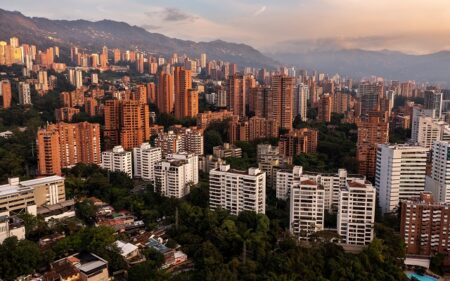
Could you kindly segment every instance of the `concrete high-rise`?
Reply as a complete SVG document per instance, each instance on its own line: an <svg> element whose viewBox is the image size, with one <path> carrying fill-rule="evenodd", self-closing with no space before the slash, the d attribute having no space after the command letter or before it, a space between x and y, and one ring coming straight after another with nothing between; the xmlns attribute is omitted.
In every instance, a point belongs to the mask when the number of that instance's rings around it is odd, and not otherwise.
<svg viewBox="0 0 450 281"><path fill-rule="evenodd" d="M324 209L324 202L325 193L323 187L311 179L301 178L298 183L293 185L291 189L290 200L290 215L289 219L290 223L289 225L291 233L302 239L307 239L310 235L323 230L324 226L324 218L325 214Z"/></svg>
<svg viewBox="0 0 450 281"><path fill-rule="evenodd" d="M436 202L450 203L450 147L448 141L434 141L432 148L432 163L431 174L426 179L426 191L431 192Z"/></svg>
<svg viewBox="0 0 450 281"><path fill-rule="evenodd" d="M32 104L31 97L30 84L29 84L25 82L19 82L18 86L19 102L20 104L25 105L30 105Z"/></svg>
<svg viewBox="0 0 450 281"><path fill-rule="evenodd" d="M347 181L345 188L341 189L339 193L339 202L337 220L337 225L338 233L342 238L344 243L356 245L368 245L374 238L375 209L376 203L376 191L370 183L363 180Z"/></svg>
<svg viewBox="0 0 450 281"><path fill-rule="evenodd" d="M397 207L402 200L407 200L417 196L424 191L426 170L427 156L429 149L420 146L404 145L396 145L383 144L378 145L376 169L375 184L378 194L380 207L384 213L392 212Z"/></svg>
<svg viewBox="0 0 450 281"><path fill-rule="evenodd" d="M209 176L209 184L210 188L209 197L209 205L211 209L222 208L230 211L231 214L236 215L243 211L252 211L256 213L265 213L266 195L266 177L264 172L257 168L250 168L246 171L232 170L229 165L221 165L218 169L211 170Z"/></svg>
<svg viewBox="0 0 450 281"><path fill-rule="evenodd" d="M358 94L360 101L360 110L359 115L365 115L372 111L377 111L380 107L380 100L384 95L384 87L383 83L374 83L364 82L359 85Z"/></svg>
<svg viewBox="0 0 450 281"><path fill-rule="evenodd" d="M294 92L293 99L293 114L294 118L298 116L300 116L302 121L305 122L308 120L307 115L307 99L309 94L309 90L308 86L302 83L300 83L296 88Z"/></svg>
<svg viewBox="0 0 450 281"><path fill-rule="evenodd" d="M154 182L155 180L155 164L162 160L162 151L160 147L153 147L148 143L144 143L139 147L133 148L133 164L134 177L144 179L142 180Z"/></svg>
<svg viewBox="0 0 450 281"><path fill-rule="evenodd" d="M125 151L122 146L116 146L111 150L102 152L102 158L101 167L110 171L118 172L122 172L128 175L131 179L133 174L132 171L132 155L131 151Z"/></svg>
<svg viewBox="0 0 450 281"><path fill-rule="evenodd" d="M169 197L181 198L188 194L192 185L196 185L198 182L198 156L191 154L174 154L155 164L154 168L155 178L155 190L164 196Z"/></svg>

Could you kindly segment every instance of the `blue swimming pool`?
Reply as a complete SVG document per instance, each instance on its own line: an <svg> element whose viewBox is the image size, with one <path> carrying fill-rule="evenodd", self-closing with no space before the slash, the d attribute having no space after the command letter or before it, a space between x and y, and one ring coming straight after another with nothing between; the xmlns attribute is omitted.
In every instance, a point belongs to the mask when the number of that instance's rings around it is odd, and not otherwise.
<svg viewBox="0 0 450 281"><path fill-rule="evenodd" d="M417 278L417 280L424 281L437 281L439 280L435 278L427 275L422 275L424 276L414 273L407 273L407 276L410 280L413 277Z"/></svg>

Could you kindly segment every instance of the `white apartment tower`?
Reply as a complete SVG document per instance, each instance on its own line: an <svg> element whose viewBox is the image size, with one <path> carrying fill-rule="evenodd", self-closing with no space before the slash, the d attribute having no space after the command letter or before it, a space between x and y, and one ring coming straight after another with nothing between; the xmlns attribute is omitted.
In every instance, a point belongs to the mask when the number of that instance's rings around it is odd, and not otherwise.
<svg viewBox="0 0 450 281"><path fill-rule="evenodd" d="M29 84L25 82L19 82L18 86L19 102L22 105L31 105L32 103L31 99L30 84Z"/></svg>
<svg viewBox="0 0 450 281"><path fill-rule="evenodd" d="M288 199L293 185L299 184L300 178L312 180L324 189L324 205L327 210L332 211L337 209L339 202L339 193L341 189L345 187L348 180L365 180L365 176L353 175L349 176L345 169L339 169L337 173L319 173L303 172L302 166L294 166L292 170L278 170L276 178L276 195L278 199L284 200Z"/></svg>
<svg viewBox="0 0 450 281"><path fill-rule="evenodd" d="M323 230L324 226L324 202L325 192L323 188L314 181L310 179L302 177L299 183L293 185L291 189L290 200L290 231L301 239L305 239L315 232Z"/></svg>
<svg viewBox="0 0 450 281"><path fill-rule="evenodd" d="M167 197L182 198L190 192L190 186L198 183L198 156L193 154L189 154L175 154L171 155L166 159L157 163L156 164L154 169L155 177L155 185L156 191Z"/></svg>
<svg viewBox="0 0 450 281"><path fill-rule="evenodd" d="M382 144L378 145L376 169L375 182L379 198L380 207L384 213L392 212L399 204L403 200L407 200L413 197L417 197L424 191L426 170L427 155L429 149L420 146L404 145L396 145Z"/></svg>
<svg viewBox="0 0 450 281"><path fill-rule="evenodd" d="M133 174L132 171L132 155L131 151L125 151L122 146L116 146L111 150L102 152L102 160L101 167L110 171L125 172L131 179Z"/></svg>
<svg viewBox="0 0 450 281"><path fill-rule="evenodd" d="M411 139L419 145L427 148L431 148L434 141L443 140L448 139L450 135L450 129L449 125L445 122L428 116L419 116L417 122L417 132L414 133L415 139Z"/></svg>
<svg viewBox="0 0 450 281"><path fill-rule="evenodd" d="M307 121L307 98L309 94L309 90L307 85L300 83L295 90L293 97L294 113L294 119L297 115L301 115L301 120L305 122Z"/></svg>
<svg viewBox="0 0 450 281"><path fill-rule="evenodd" d="M374 236L375 209L376 203L376 192L371 184L362 180L356 180L354 181L348 181L345 188L342 188L339 194L339 203L337 221L338 234L342 237L344 243L356 245L367 245L373 240Z"/></svg>
<svg viewBox="0 0 450 281"><path fill-rule="evenodd" d="M153 147L148 143L144 143L139 147L133 149L133 161L134 167L133 169L135 178L140 178L145 181L149 181L154 182L155 180L155 171L154 173L156 163L162 160L162 151L160 147Z"/></svg>
<svg viewBox="0 0 450 281"><path fill-rule="evenodd" d="M209 204L211 209L222 208L230 211L231 214L236 215L243 211L251 211L264 214L265 212L266 188L266 174L257 168L249 168L248 171L242 171L231 169L229 165L222 165L217 169L211 170L209 178L210 192L210 200Z"/></svg>
<svg viewBox="0 0 450 281"><path fill-rule="evenodd" d="M437 141L433 143L432 152L432 166L431 175L426 177L426 185L425 189L432 193L433 197L436 202L445 203L450 203L450 152L449 143L445 141Z"/></svg>
<svg viewBox="0 0 450 281"><path fill-rule="evenodd" d="M277 199L286 200L289 198L292 187L294 184L298 184L303 173L303 168L300 166L294 166L292 170L281 170L277 172L276 177L276 195Z"/></svg>

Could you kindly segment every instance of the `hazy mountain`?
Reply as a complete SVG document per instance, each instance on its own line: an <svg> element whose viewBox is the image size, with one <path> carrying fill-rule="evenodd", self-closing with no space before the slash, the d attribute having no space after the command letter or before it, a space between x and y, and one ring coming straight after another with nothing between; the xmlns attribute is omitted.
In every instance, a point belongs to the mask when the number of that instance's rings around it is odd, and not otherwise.
<svg viewBox="0 0 450 281"><path fill-rule="evenodd" d="M267 55L287 65L292 65L307 69L313 69L331 74L337 73L356 78L360 78L374 75L395 80L414 80L422 82L426 81L450 86L450 51L445 51L424 55L416 55L406 54L401 52L385 50L381 51L371 51L355 48L347 48L339 42L329 40L309 44L304 41L283 46L272 52L266 52Z"/></svg>
<svg viewBox="0 0 450 281"><path fill-rule="evenodd" d="M110 20L104 20L95 22L83 20L70 21L66 20L50 20L45 18L27 17L19 12L12 12L0 9L0 38L4 40L12 36L18 36L22 42L26 42L45 47L50 45L69 46L77 46L98 51L104 44L110 48L135 49L143 50L157 54L170 55L174 52L199 57L201 53L206 53L210 59L217 59L236 63L241 66L272 67L278 64L273 60L265 56L255 49L248 45L225 42L218 40L210 42L196 42L171 38L161 34L148 32L144 28Z"/></svg>

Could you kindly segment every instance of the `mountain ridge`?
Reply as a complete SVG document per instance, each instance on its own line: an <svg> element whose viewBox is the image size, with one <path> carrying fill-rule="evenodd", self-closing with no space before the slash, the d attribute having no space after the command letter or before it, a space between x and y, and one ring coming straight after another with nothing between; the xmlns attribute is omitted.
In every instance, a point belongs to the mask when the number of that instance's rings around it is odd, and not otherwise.
<svg viewBox="0 0 450 281"><path fill-rule="evenodd" d="M0 9L0 38L5 39L16 35L21 41L44 47L58 44L64 47L76 46L99 51L104 44L109 48L134 49L162 55L169 56L173 53L179 53L199 57L201 53L206 53L209 58L236 63L240 66L266 67L272 68L278 65L276 61L264 55L254 48L246 44L226 42L221 40L216 40L209 42L198 42L173 38L157 33L150 32L141 27L122 22L106 19L96 21L82 20L65 20L61 19L55 20L39 17L28 17L17 11L9 11Z"/></svg>

